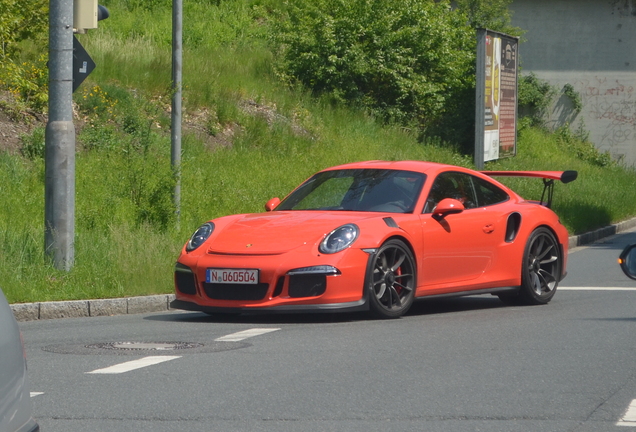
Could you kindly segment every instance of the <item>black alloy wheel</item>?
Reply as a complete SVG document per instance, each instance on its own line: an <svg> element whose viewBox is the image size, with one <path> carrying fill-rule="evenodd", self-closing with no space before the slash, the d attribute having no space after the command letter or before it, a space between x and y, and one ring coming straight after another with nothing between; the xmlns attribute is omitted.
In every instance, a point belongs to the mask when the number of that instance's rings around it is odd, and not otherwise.
<svg viewBox="0 0 636 432"><path fill-rule="evenodd" d="M409 248L401 240L393 239L383 244L377 252L374 258L374 263L367 276L370 290L369 294L371 311L377 318L397 318L405 314L413 303L416 285L416 271L414 258Z"/></svg>
<svg viewBox="0 0 636 432"><path fill-rule="evenodd" d="M526 245L522 265L522 283L519 294L524 301L529 304L545 304L549 302L555 294L560 278L562 266L562 260L560 250L555 237L551 231L544 227L540 227L531 234Z"/></svg>

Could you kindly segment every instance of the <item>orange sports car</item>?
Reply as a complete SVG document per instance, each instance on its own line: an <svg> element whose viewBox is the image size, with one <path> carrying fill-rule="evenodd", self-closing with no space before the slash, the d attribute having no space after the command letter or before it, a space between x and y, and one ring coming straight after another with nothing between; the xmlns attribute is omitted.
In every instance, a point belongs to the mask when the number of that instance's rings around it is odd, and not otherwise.
<svg viewBox="0 0 636 432"><path fill-rule="evenodd" d="M566 183L576 179L576 171L516 171L480 172L456 166L416 161L372 161L343 165L323 170L307 180L282 200L274 198L267 202L265 213L226 216L204 223L184 246L176 264L174 277L176 297L171 306L175 308L210 313L236 313L249 311L306 312L365 310L382 319L402 316L417 298L482 294L495 294L507 303L546 304L553 298L559 282L566 276L568 232L550 208L555 179ZM542 201L526 201L492 176L518 176L542 178L545 186Z"/></svg>

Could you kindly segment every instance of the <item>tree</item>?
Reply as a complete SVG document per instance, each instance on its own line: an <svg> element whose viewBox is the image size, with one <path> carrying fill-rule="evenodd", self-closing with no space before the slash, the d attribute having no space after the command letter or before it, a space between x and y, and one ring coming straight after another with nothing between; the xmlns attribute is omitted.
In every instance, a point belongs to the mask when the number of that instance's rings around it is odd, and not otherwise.
<svg viewBox="0 0 636 432"><path fill-rule="evenodd" d="M512 0L456 0L456 7L467 15L469 25L474 28L483 28L516 36L520 36L522 32L520 29L511 25L511 13L508 7L512 2Z"/></svg>
<svg viewBox="0 0 636 432"><path fill-rule="evenodd" d="M0 58L13 57L19 50L18 43L27 39L31 39L37 42L46 42L48 39L48 0L31 0L27 1L15 0L0 0Z"/></svg>

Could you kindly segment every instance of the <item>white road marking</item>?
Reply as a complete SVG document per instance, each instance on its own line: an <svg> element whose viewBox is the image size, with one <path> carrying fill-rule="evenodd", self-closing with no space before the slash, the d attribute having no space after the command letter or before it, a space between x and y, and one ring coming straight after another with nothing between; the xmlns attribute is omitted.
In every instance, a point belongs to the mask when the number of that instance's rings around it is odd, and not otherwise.
<svg viewBox="0 0 636 432"><path fill-rule="evenodd" d="M105 368L94 370L90 372L85 372L88 374L118 374L123 373L164 362L182 357L180 356L148 356L140 359L122 363ZM215 339L215 341L226 342L237 342L252 337L280 330L280 328L255 328L231 334Z"/></svg>
<svg viewBox="0 0 636 432"><path fill-rule="evenodd" d="M566 290L577 291L636 291L636 287L570 287L558 286L557 290L560 291Z"/></svg>
<svg viewBox="0 0 636 432"><path fill-rule="evenodd" d="M150 356L127 362L89 372L86 374L118 374L128 372L137 369L145 367L180 358L182 356Z"/></svg>
<svg viewBox="0 0 636 432"><path fill-rule="evenodd" d="M215 339L215 341L224 342L236 342L241 341L248 338L256 336L261 335L275 331L280 330L280 328L255 328L231 334Z"/></svg>
<svg viewBox="0 0 636 432"><path fill-rule="evenodd" d="M626 412L619 422L616 423L617 426L627 426L636 427L636 398L631 403Z"/></svg>
<svg viewBox="0 0 636 432"><path fill-rule="evenodd" d="M44 392L30 392L30 396L31 398L37 396L44 394Z"/></svg>

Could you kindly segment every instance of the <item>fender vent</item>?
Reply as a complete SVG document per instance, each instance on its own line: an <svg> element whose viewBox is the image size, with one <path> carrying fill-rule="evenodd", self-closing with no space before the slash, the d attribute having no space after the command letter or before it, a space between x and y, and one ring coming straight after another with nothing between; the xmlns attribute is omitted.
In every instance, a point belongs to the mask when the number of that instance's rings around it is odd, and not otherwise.
<svg viewBox="0 0 636 432"><path fill-rule="evenodd" d="M508 243L512 243L516 238L519 231L520 226L521 222L521 215L518 213L511 213L508 218L505 237L505 241Z"/></svg>

